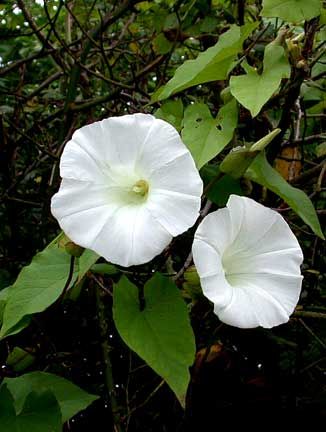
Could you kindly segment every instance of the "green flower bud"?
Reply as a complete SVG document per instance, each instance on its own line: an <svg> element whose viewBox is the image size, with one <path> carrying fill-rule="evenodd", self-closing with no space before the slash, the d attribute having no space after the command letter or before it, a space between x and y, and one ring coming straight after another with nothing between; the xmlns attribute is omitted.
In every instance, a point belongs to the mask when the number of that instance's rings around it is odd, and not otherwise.
<svg viewBox="0 0 326 432"><path fill-rule="evenodd" d="M227 174L236 179L241 178L260 151L264 150L267 145L280 133L281 129L275 129L267 135L255 143L250 147L245 146L241 147L236 147L232 149L222 162L219 167L221 172Z"/></svg>
<svg viewBox="0 0 326 432"><path fill-rule="evenodd" d="M241 147L239 146L232 149L222 162L219 167L220 171L224 173L229 175L235 179L241 178L256 156L260 151L253 152L246 146Z"/></svg>
<svg viewBox="0 0 326 432"><path fill-rule="evenodd" d="M281 132L281 129L277 128L262 138L250 147L250 152L260 151L264 150L269 143Z"/></svg>

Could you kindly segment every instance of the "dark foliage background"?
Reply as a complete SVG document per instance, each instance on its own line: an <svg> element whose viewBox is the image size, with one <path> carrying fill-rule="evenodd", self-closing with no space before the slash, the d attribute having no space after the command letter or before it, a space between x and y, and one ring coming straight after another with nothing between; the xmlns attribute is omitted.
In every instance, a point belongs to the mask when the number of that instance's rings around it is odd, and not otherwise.
<svg viewBox="0 0 326 432"><path fill-rule="evenodd" d="M42 1L17 0L0 2L0 227L0 287L4 288L12 283L21 268L58 233L58 227L50 212L50 200L60 183L58 165L62 149L77 127L111 116L139 112L154 112L159 105L148 105L153 91L170 79L178 66L214 44L230 23L242 24L246 18L257 19L261 5L259 1L158 0L153 2L126 0L109 2L100 0ZM188 396L187 411L183 413L172 393L150 369L124 346L110 320L111 298L104 290L102 294L106 310L98 311L94 285L112 287L112 278L99 276L89 278L77 299L66 298L50 307L44 314L34 317L30 326L19 334L0 342L2 376L15 376L20 373L6 363L9 353L18 346L34 354L36 361L25 370L45 370L64 376L90 392L101 395L101 399L67 423L64 430L87 431L102 422L95 430L112 430L112 396L116 404L115 420L125 431L164 431L205 430L211 420L217 427L226 420L230 426L242 415L245 423L251 418L285 415L292 419L325 419L326 328L325 287L325 252L323 244L280 199L261 188L243 181L241 187L285 215L305 252L304 274L305 280L300 306L288 324L272 330L240 330L221 325L211 313L209 304L200 300L192 309L193 326L196 334L198 352ZM325 54L320 55L320 36L323 26L316 18L305 24L308 67L315 67L312 76L309 70L292 72L290 85L273 98L259 116L253 119L243 107L233 145L259 139L269 131L271 118L280 119L285 133L273 145L269 157L288 181L303 189L311 197L321 221L325 219L325 150L323 130L325 119ZM180 95L185 106L196 100L207 102L215 115L222 103L220 94L227 83L217 81L192 88ZM266 28L247 53L251 65L261 60L264 46L275 38L275 28L261 21L260 30ZM109 340L115 385L114 395L107 393L102 347ZM180 268L188 255L191 239L189 235L189 248L177 240L173 243L175 268ZM301 94L301 131L299 136L294 136L296 107L295 102ZM100 313L107 315L107 327L101 326ZM290 142L289 148L283 146L285 141Z"/></svg>

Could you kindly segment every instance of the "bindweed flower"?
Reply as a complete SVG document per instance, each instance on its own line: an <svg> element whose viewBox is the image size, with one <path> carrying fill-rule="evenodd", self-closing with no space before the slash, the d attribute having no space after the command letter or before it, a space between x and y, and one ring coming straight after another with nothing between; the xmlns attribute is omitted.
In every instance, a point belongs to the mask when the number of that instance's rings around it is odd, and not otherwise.
<svg viewBox="0 0 326 432"><path fill-rule="evenodd" d="M251 328L259 326L269 328L287 322L298 301L301 289L302 279L300 268L303 258L302 252L297 240L284 219L276 212L248 198L231 195L225 208L213 212L206 217L199 226L196 232L192 250L195 265L199 274L204 295L214 304L214 311L221 321L240 328Z"/></svg>
<svg viewBox="0 0 326 432"><path fill-rule="evenodd" d="M60 163L60 174L62 178L60 189L52 198L51 210L66 235L76 244L95 251L109 261L126 267L145 263L162 252L174 236L181 234L194 224L199 214L202 182L191 155L181 140L176 130L168 123L145 114L135 114L111 118L83 127L75 132L63 151Z"/></svg>

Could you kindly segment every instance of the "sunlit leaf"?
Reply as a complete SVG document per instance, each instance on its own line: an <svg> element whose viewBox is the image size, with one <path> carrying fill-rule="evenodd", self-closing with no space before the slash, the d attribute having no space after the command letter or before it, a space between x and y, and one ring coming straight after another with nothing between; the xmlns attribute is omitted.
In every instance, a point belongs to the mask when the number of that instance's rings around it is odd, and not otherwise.
<svg viewBox="0 0 326 432"><path fill-rule="evenodd" d="M290 71L290 67L287 59L286 59L283 47L273 43L266 46L264 56L264 68L262 73L260 74L252 67L247 64L244 64L247 74L243 75L237 76L232 76L230 80L230 86L231 92L236 99L251 112L252 117L255 117L260 111L263 106L278 89L283 78L289 77Z"/></svg>
<svg viewBox="0 0 326 432"><path fill-rule="evenodd" d="M244 41L257 26L257 23L251 23L241 27L233 25L228 31L221 35L217 43L200 54L196 59L187 61L177 69L172 79L164 86L154 93L152 100L157 101L165 99L176 93L193 86L204 83L216 80L222 80L226 78L229 70L237 55L242 49L242 45Z"/></svg>
<svg viewBox="0 0 326 432"><path fill-rule="evenodd" d="M213 118L207 105L201 103L197 103L188 106L185 112L183 123L182 136L183 140L192 154L198 168L200 168L213 158L219 154L232 139L238 120L237 102L233 99L221 108L216 119Z"/></svg>
<svg viewBox="0 0 326 432"><path fill-rule="evenodd" d="M3 324L0 333L0 337L4 337L12 334L15 326L25 317L43 311L57 300L62 293L66 283L69 274L71 257L61 248L59 248L57 244L53 244L35 256L30 265L23 268L16 281L9 289L3 315ZM77 275L77 271L75 271L72 279L72 283L76 279Z"/></svg>
<svg viewBox="0 0 326 432"><path fill-rule="evenodd" d="M181 99L176 100L169 100L163 103L161 107L155 112L155 117L166 121L175 127L180 132L183 116L183 110L184 112L183 104Z"/></svg>
<svg viewBox="0 0 326 432"><path fill-rule="evenodd" d="M325 238L324 237L315 209L309 197L303 191L292 186L274 169L269 165L263 152L258 155L250 166L245 175L257 183L267 188L272 191L283 199L302 219L312 230L315 234L321 238Z"/></svg>
<svg viewBox="0 0 326 432"><path fill-rule="evenodd" d="M267 17L278 17L286 21L293 22L298 22L304 20L309 20L321 14L321 10L322 2L319 0L263 0L263 7L261 15Z"/></svg>

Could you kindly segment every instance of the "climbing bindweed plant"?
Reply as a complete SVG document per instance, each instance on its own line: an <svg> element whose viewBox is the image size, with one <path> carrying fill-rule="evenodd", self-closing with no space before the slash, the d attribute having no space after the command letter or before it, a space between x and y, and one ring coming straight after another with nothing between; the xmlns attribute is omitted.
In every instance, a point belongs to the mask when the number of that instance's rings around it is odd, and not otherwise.
<svg viewBox="0 0 326 432"><path fill-rule="evenodd" d="M23 96L33 108L26 117L44 115L31 104L40 96L57 101L37 124L45 138L54 135L58 147L37 144L38 150L55 159L49 179L50 191L45 210L54 217L57 235L18 272L18 277L0 291L0 339L10 346L4 365L10 371L0 385L0 424L5 432L20 430L50 431L69 430L76 415L103 397L103 391L88 385L86 391L65 378L60 368L47 368L44 358L38 360L36 350L22 345L20 337L36 327L42 328L42 318L66 303L76 305L85 291L94 293L100 347L104 368L103 381L115 431L128 430L131 416L138 408L127 392L123 403L116 382L113 335L119 335L119 344L144 367L148 365L161 380L141 407L166 384L182 408L187 408L198 367L199 349L205 347L204 362L209 358L210 349L220 325L244 329L260 328L269 329L287 323L293 314L300 313L299 301L303 285L302 264L304 260L300 235L300 225L316 241L325 240L314 203L321 205L325 150L324 135L317 130L316 119L325 108L323 89L325 71L320 67L325 56L322 43L325 14L321 1L289 1L286 6L275 0L232 2L125 1L115 7L96 2L86 13L77 2L36 2L35 8L50 29L47 36L36 25L28 3L21 0L14 5L13 14L22 15L43 47L29 62L46 53L57 70L39 86ZM12 127L28 142L34 142L33 130L20 132L4 109L3 118L5 128ZM4 57L0 79L25 62ZM306 193L300 181L319 176L313 193ZM207 316L214 324L208 326L210 337L203 343L198 322L205 328ZM307 170L306 163L313 152L319 161ZM64 76L64 85L50 85ZM109 8L99 22L98 12ZM46 132L46 123L52 121L50 132ZM108 95L103 84L113 87ZM148 50L155 59L144 57ZM139 61L133 70L131 59ZM71 362L69 377L76 365ZM109 38L105 32L113 26ZM65 98L59 93L65 87ZM312 201L320 193L320 201Z"/></svg>

